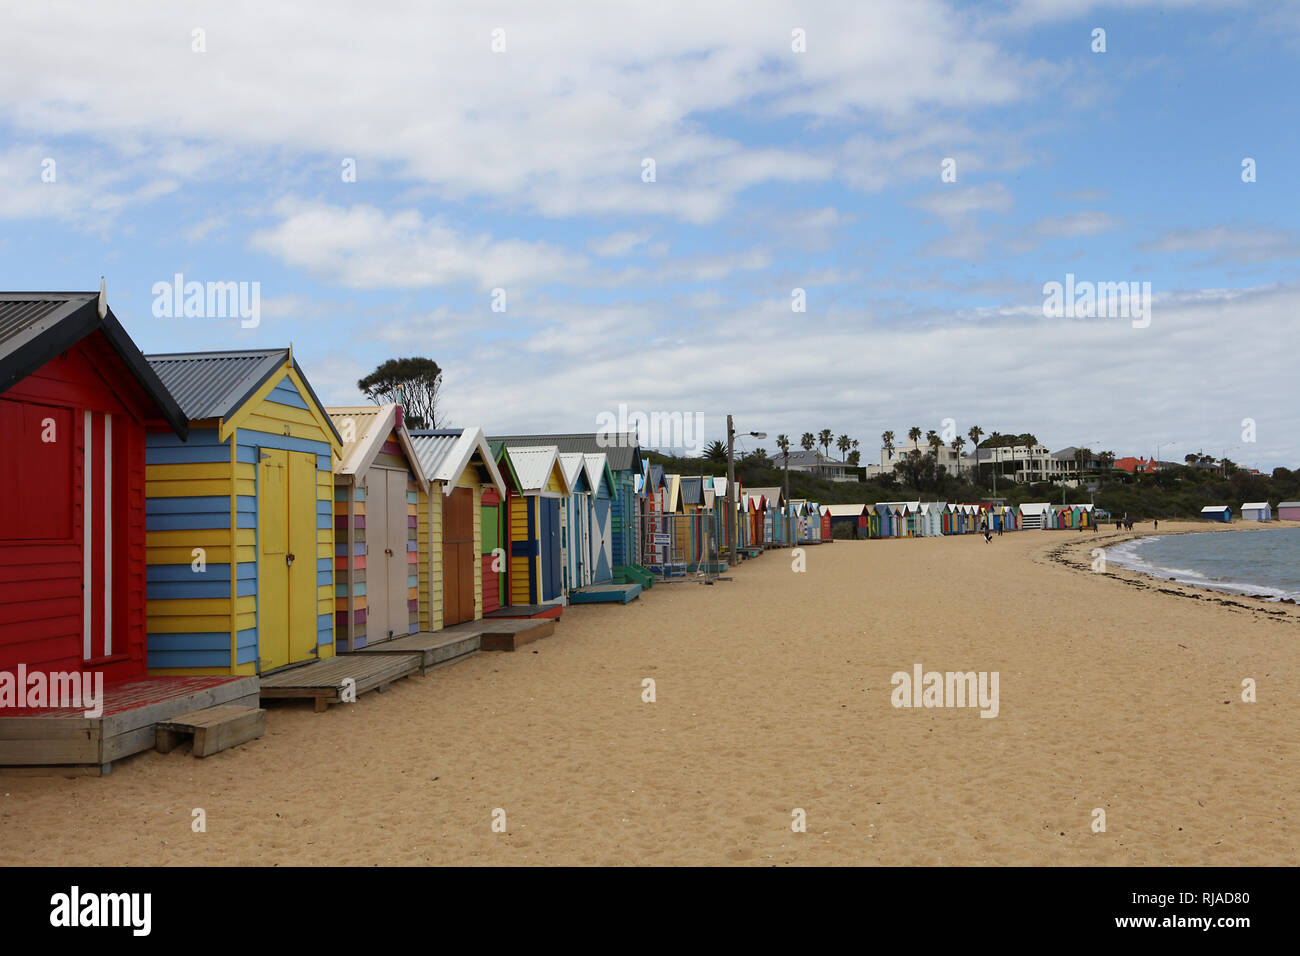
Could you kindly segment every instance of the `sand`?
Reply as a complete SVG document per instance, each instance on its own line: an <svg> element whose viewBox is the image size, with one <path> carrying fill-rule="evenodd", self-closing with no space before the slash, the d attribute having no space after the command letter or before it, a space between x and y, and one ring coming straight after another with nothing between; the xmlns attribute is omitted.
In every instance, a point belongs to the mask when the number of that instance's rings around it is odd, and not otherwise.
<svg viewBox="0 0 1300 956"><path fill-rule="evenodd" d="M924 864L1294 864L1300 844L1297 743L1300 738L1300 616L1293 607L1201 593L1123 572L1095 574L1060 562L1087 563L1090 548L1121 539L1113 533L1021 532L1002 536L837 543L806 548L807 572L793 573L790 551L772 551L733 570L730 583L659 585L630 605L568 608L556 634L512 654L485 654L318 715L295 703L270 705L265 738L201 761L182 751L130 757L104 778L0 777L0 864L311 864ZM999 671L999 716L986 720L974 709L906 709L890 706L891 676L920 662L928 670ZM207 833L191 832L192 809L206 811ZM1257 681L1257 703L1242 702L1241 682ZM807 833L790 829L794 809L807 811ZM508 833L491 830L495 808L505 810ZM1106 832L1092 832L1094 807L1106 811ZM656 680L656 703L641 701L646 677ZM1161 533L1207 526L1166 523Z"/></svg>

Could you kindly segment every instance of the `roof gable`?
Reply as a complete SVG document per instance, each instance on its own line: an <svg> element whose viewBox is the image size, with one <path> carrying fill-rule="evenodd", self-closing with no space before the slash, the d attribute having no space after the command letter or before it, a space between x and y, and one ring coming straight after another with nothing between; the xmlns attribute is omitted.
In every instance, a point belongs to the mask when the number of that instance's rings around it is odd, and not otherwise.
<svg viewBox="0 0 1300 956"><path fill-rule="evenodd" d="M188 420L179 403L127 334L107 304L101 292L0 292L0 394L97 330L100 331L175 433L184 440L188 434Z"/></svg>

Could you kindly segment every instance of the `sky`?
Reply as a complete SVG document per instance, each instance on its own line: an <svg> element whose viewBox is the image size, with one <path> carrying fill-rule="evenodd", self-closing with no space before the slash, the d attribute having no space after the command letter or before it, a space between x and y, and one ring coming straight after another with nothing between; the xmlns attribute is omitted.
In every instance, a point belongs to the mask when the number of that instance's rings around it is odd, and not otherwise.
<svg viewBox="0 0 1300 956"><path fill-rule="evenodd" d="M119 4L0 3L0 290L91 290L104 275L113 310L144 352L291 346L310 383L327 404L361 402L356 381L388 357L427 355L444 369L441 425L481 425L491 434L592 430L619 413L683 417L697 442L725 437L725 415L734 413L742 450L828 428L860 440L864 462L875 461L882 431L954 428L1035 434L1042 443L1177 460L1198 451L1263 469L1300 464L1300 4L1122 0L727 2L289 3L140 0ZM184 282L256 282L260 307L255 327L232 317L158 315L156 286ZM1045 285L1070 281L1150 289L1143 319L1104 309L1045 310Z"/></svg>

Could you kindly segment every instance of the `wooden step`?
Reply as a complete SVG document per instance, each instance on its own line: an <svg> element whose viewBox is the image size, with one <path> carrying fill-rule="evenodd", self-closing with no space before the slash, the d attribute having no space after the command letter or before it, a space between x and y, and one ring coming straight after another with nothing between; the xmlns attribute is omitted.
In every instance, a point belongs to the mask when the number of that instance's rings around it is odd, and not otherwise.
<svg viewBox="0 0 1300 956"><path fill-rule="evenodd" d="M205 757L262 736L265 731L265 709L232 704L225 704L183 714L155 724L155 749L163 753L169 752L179 744L184 736L192 735L193 741L192 753L196 757Z"/></svg>

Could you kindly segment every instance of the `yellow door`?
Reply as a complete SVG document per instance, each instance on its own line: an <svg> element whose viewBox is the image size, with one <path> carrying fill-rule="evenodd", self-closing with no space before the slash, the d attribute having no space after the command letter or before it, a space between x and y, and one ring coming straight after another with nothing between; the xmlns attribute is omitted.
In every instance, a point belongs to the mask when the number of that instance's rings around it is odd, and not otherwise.
<svg viewBox="0 0 1300 956"><path fill-rule="evenodd" d="M264 672L288 664L290 659L287 623L289 599L288 552L288 452L275 449L261 449L259 459L258 494L258 574L257 617L260 669Z"/></svg>
<svg viewBox="0 0 1300 956"><path fill-rule="evenodd" d="M318 616L317 605L317 457L312 453L292 452L289 456L289 548L292 559L289 564L288 585L290 596L287 626L291 661L296 663L317 657Z"/></svg>

